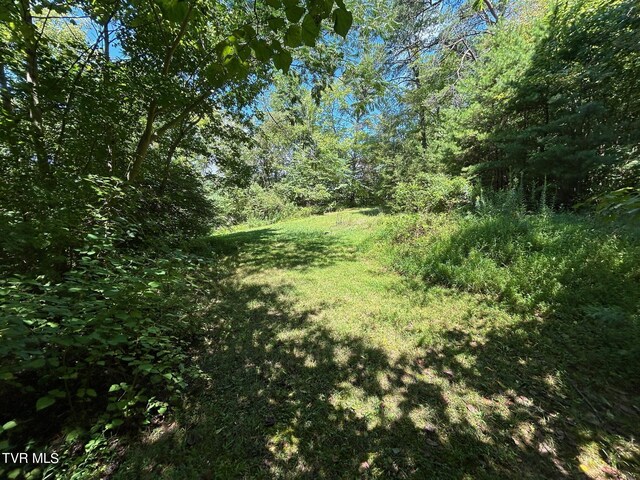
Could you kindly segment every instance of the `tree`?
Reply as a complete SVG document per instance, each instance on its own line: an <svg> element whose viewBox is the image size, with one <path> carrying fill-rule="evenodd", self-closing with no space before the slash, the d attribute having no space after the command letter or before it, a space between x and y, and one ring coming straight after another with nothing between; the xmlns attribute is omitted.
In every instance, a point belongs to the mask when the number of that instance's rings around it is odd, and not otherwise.
<svg viewBox="0 0 640 480"><path fill-rule="evenodd" d="M325 19L333 20L333 31L345 36L353 19L341 1L313 1L300 5L294 1L271 0L265 4L237 7L231 10L216 0L198 0L179 2L164 0L156 2L100 1L82 2L77 9L65 4L17 0L2 8L2 19L7 21L3 42L13 53L4 52L2 62L3 109L12 111L16 121L28 118L31 141L25 154L27 158L33 153L43 174L67 161L63 159L71 118L77 103L91 100L91 95L81 84L88 82L106 98L123 93L130 105L111 105L117 112L115 118L134 107L143 120L137 143L123 155L130 159L117 174L138 182L151 145L155 141L216 105L229 107L229 99L238 100L237 106L246 105L264 85L272 65L287 72L293 59L292 52L301 44L314 45ZM83 18L98 31L92 43L71 45L57 41L51 34L51 25L60 22L67 24L76 23ZM61 76L59 71L42 71L50 53L65 50L67 69ZM44 111L42 106L57 93L42 79L43 74L64 87L64 101L51 102ZM24 100L25 112L10 103L9 91L16 92L16 99ZM118 58L113 60L110 46L114 41L118 46ZM120 82L126 81L128 92L117 91ZM47 139L53 132L61 132L53 143ZM110 133L109 147L116 142Z"/></svg>

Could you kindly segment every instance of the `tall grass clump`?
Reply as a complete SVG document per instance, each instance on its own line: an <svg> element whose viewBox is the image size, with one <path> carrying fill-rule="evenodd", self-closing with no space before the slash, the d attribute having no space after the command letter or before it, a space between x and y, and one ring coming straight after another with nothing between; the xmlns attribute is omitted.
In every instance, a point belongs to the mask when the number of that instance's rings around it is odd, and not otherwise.
<svg viewBox="0 0 640 480"><path fill-rule="evenodd" d="M438 284L470 292L487 294L517 312L545 312L578 317L596 307L604 307L636 315L640 304L640 242L629 233L599 224L591 219L569 214L550 214L528 215L498 213L479 216L443 215L410 215L398 217L389 223L385 233L391 244L393 263L400 272L418 277L428 285Z"/></svg>

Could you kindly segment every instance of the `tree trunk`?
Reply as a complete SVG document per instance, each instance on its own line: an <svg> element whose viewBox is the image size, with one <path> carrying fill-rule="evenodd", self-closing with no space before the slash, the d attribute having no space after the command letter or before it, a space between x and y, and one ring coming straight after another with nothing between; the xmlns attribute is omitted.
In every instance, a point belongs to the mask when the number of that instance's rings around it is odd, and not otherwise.
<svg viewBox="0 0 640 480"><path fill-rule="evenodd" d="M146 124L134 154L133 161L128 177L128 181L133 182L138 181L142 169L142 165L146 157L149 148L152 142L154 134L154 124L158 110L158 102L155 97L150 103L147 111ZM173 41L166 51L163 63L162 76L167 77L169 73L172 60L176 50L181 40L185 34L193 8L193 2L192 2L181 24L180 29Z"/></svg>
<svg viewBox="0 0 640 480"><path fill-rule="evenodd" d="M10 93L8 87L4 64L0 63L0 94L2 98L2 105L7 115L11 114L13 110L12 106Z"/></svg>
<svg viewBox="0 0 640 480"><path fill-rule="evenodd" d="M109 23L112 16L109 16L104 19L102 35L103 35L103 98L106 99L110 92L110 74L109 70L110 66L110 46ZM110 174L113 174L115 168L113 156L113 128L110 121L107 121L105 127L106 143L106 167Z"/></svg>
<svg viewBox="0 0 640 480"><path fill-rule="evenodd" d="M29 99L29 114L31 125L31 133L38 166L42 174L48 174L50 169L43 138L42 113L39 102L38 92L39 86L37 44L34 25L31 13L29 0L21 0L22 16L25 47L25 67L27 91Z"/></svg>
<svg viewBox="0 0 640 480"><path fill-rule="evenodd" d="M427 139L426 128L426 110L424 106L421 101L418 108L419 120L419 125L421 141L422 150L426 150L428 145ZM414 76L414 81L418 91L421 87L420 72L418 66L413 66L412 68Z"/></svg>
<svg viewBox="0 0 640 480"><path fill-rule="evenodd" d="M110 18L109 16L105 21L103 25L103 51L105 63L107 65L110 60L110 39L108 27ZM106 68L104 74L107 75L108 73Z"/></svg>
<svg viewBox="0 0 640 480"><path fill-rule="evenodd" d="M177 148L184 137L185 133L185 129L181 129L176 136L176 137L171 143L169 147L165 163L162 181L158 193L159 195L163 195L168 181L169 173L171 164Z"/></svg>
<svg viewBox="0 0 640 480"><path fill-rule="evenodd" d="M139 178L143 161L146 157L147 153L152 141L154 130L153 125L157 112L157 100L152 100L149 106L146 119L145 128L136 148L136 149L132 166L127 179L131 182L135 182Z"/></svg>
<svg viewBox="0 0 640 480"><path fill-rule="evenodd" d="M421 145L424 151L426 150L428 145L427 141L426 128L426 114L425 109L423 105L421 105L419 111L420 130L421 138Z"/></svg>

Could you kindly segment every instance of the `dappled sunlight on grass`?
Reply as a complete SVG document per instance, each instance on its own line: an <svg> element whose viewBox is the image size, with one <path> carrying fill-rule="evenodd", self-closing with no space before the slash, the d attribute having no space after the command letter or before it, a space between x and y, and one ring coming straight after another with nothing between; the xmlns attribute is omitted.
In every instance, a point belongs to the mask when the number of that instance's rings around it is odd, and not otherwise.
<svg viewBox="0 0 640 480"><path fill-rule="evenodd" d="M605 467L614 471L638 461L637 447L629 434L638 423L630 393L617 393L616 404L608 396L609 408L583 386L572 385L576 377L556 368L556 360L564 354L546 344L557 332L555 325L538 318L506 312L480 295L435 288L425 292L409 289L402 278L384 271L369 240L380 217L350 211L215 237L211 246L226 254L237 270L222 284L222 301L211 301L207 333L208 347L196 356L209 378L187 401L172 423L150 431L146 445L130 453L116 478L462 478L547 478L580 477L588 467L593 478L604 478ZM618 458L602 458L602 452L620 452ZM628 413L620 416L614 405L624 405Z"/></svg>

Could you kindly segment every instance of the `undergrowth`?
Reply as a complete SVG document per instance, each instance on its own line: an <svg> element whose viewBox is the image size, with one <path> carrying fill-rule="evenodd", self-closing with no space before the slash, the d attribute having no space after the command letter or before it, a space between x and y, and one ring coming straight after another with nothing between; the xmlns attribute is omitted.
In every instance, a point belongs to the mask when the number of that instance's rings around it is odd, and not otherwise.
<svg viewBox="0 0 640 480"><path fill-rule="evenodd" d="M598 375L614 370L629 382L636 383L640 352L637 340L640 336L640 243L634 233L585 217L568 214L541 214L531 215L502 213L487 215L405 215L390 218L384 232L389 248L390 260L396 270L427 288L442 286L481 295L487 303L496 304L513 314L548 324L556 332L557 342L549 348L572 350L574 356L585 356L581 349L591 349L601 366L591 365Z"/></svg>
<svg viewBox="0 0 640 480"><path fill-rule="evenodd" d="M85 478L102 475L99 468L109 469L114 449L106 448L124 434L135 435L141 425L160 421L190 384L201 375L189 355L201 337L198 313L201 301L212 297L221 268L210 258L191 254L186 240L206 228L206 202L196 195L174 201L185 208L169 219L166 210L177 208L165 199L109 178L89 176L72 185L47 192L31 202L4 202L0 212L0 225L4 234L0 246L0 406L0 450L9 453L19 452L57 454L61 462L48 465L2 463L0 471L1 478ZM159 230L165 233L163 242L158 236ZM49 211L65 213L50 216Z"/></svg>
<svg viewBox="0 0 640 480"><path fill-rule="evenodd" d="M471 292L490 294L517 312L547 312L551 310L564 315L581 315L574 305L600 306L635 314L640 303L640 293L637 288L640 277L640 244L631 234L595 222L587 218L567 214L517 215L460 216L450 215L402 216L390 219L385 234L392 244L394 266L402 273L419 276L428 284L438 284Z"/></svg>

